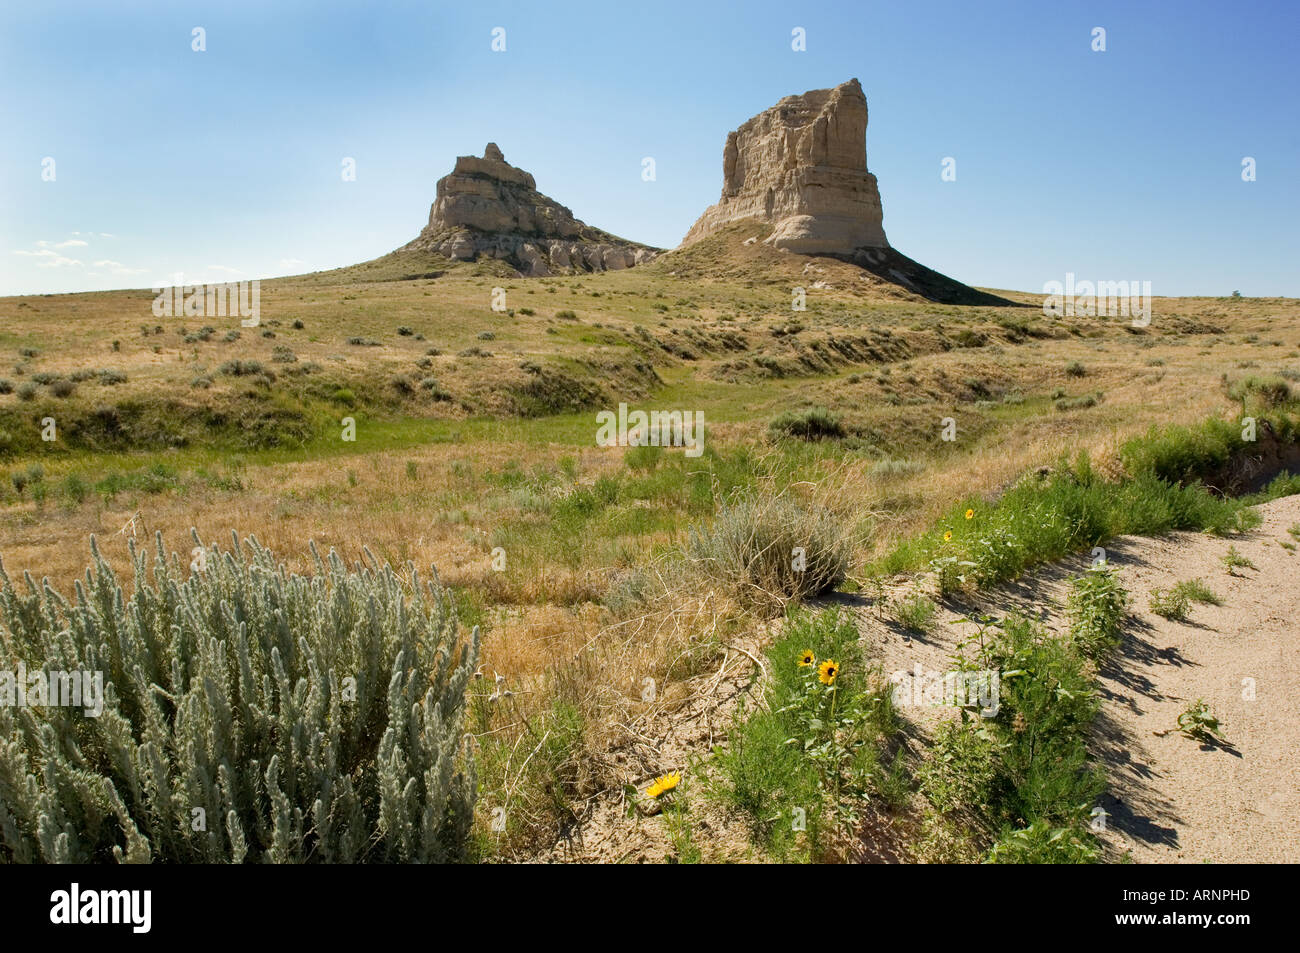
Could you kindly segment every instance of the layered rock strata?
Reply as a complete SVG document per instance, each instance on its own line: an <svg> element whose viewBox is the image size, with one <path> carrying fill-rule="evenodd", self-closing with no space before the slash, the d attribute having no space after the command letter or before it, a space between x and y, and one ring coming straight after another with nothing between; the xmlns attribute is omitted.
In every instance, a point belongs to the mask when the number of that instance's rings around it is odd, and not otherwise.
<svg viewBox="0 0 1300 953"><path fill-rule="evenodd" d="M427 227L401 250L431 251L457 261L475 260L483 256L505 260L525 276L534 276L628 268L652 259L658 250L617 237L581 222L566 208L537 190L533 175L508 163L495 143L488 144L482 157L459 156L452 172L438 181Z"/></svg>
<svg viewBox="0 0 1300 953"><path fill-rule="evenodd" d="M860 249L889 247L882 224L883 215L876 177L867 171L865 137L868 119L867 102L857 78L830 89L815 90L784 98L727 135L723 159L723 187L719 202L707 209L682 240L685 246L739 220L752 218L775 226L767 240L775 247L799 253L854 257Z"/></svg>

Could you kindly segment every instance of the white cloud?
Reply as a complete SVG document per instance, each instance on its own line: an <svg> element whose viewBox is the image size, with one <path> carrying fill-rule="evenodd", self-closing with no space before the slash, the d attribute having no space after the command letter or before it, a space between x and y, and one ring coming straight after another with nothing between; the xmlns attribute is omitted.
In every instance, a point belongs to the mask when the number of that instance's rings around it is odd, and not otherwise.
<svg viewBox="0 0 1300 953"><path fill-rule="evenodd" d="M83 266L83 262L75 259L68 258L47 247L42 247L36 251L22 250L14 250L12 254L15 254L42 259L36 262L37 267L44 267Z"/></svg>
<svg viewBox="0 0 1300 953"><path fill-rule="evenodd" d="M304 261L294 258L287 258L285 259L281 259L279 263L279 267L284 268L290 268L303 265Z"/></svg>
<svg viewBox="0 0 1300 953"><path fill-rule="evenodd" d="M111 274L118 276L128 276L146 273L147 269L141 268L130 268L117 261L104 259L93 262L93 266L97 268L107 268L111 270Z"/></svg>
<svg viewBox="0 0 1300 953"><path fill-rule="evenodd" d="M59 249L88 247L89 241L77 238L72 238L57 242L42 240L34 241L34 249L14 249L11 253L33 259L33 264L40 268L86 268L87 262L64 255ZM94 261L90 266L96 269L106 269L109 275L121 277L142 275L149 269L129 267L123 263L112 259L103 258ZM104 277L104 272L84 272L89 277ZM75 232L71 235L79 235L94 236L93 232Z"/></svg>

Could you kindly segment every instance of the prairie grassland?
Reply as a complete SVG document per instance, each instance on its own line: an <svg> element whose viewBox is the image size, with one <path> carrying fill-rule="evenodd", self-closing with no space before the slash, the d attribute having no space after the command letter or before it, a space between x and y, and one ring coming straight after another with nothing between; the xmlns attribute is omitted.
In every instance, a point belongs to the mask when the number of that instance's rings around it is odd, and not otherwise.
<svg viewBox="0 0 1300 953"><path fill-rule="evenodd" d="M243 329L234 317L154 318L149 290L0 299L0 486L0 554L11 577L28 571L67 593L88 562L87 536L97 535L109 561L123 560L127 535L160 533L169 547L187 553L191 526L207 541L251 534L296 569L308 570L307 540L355 560L365 548L394 564L433 565L486 635L470 723L480 737L484 788L515 805L506 834L483 834L485 849L509 853L551 839L584 800L617 778L601 754L644 708L672 704L675 681L706 666L734 628L755 618L688 563L688 537L738 494L785 495L841 520L852 543L848 585L904 538L929 528L960 499L994 498L1025 472L1086 450L1102 466L1115 464L1121 443L1152 428L1242 412L1233 384L1249 376L1295 380L1300 368L1300 302L1293 299L1156 298L1151 326L1134 329L1126 317L1045 318L1040 296L997 291L1017 307L937 306L842 263L740 245L755 229L738 228L636 270L528 280L430 258L394 255L353 268L263 282L260 327ZM677 449L596 447L595 412L619 405L704 412L707 451L692 459ZM844 436L816 441L772 436L772 419L824 407ZM806 287L807 311L791 311L792 287ZM492 311L492 288L505 288L508 312ZM511 696L487 701L497 673ZM940 439L944 417L956 421L957 440ZM662 687L648 702L638 687L649 677ZM40 440L44 419L55 419L57 440ZM343 440L344 417L355 419L355 441Z"/></svg>

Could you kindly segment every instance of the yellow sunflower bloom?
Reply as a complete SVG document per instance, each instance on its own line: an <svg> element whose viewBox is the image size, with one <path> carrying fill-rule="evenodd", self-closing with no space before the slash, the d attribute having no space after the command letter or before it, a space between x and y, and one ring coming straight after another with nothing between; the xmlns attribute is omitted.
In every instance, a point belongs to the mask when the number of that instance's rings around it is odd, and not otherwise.
<svg viewBox="0 0 1300 953"><path fill-rule="evenodd" d="M816 660L812 650L806 650L800 653L798 664L801 667L808 667L814 664Z"/></svg>
<svg viewBox="0 0 1300 953"><path fill-rule="evenodd" d="M944 541L950 541L952 537L952 531L946 531L944 535Z"/></svg>
<svg viewBox="0 0 1300 953"><path fill-rule="evenodd" d="M974 509L968 509L965 513L965 518L968 520L972 519L974 515Z"/></svg>
<svg viewBox="0 0 1300 953"><path fill-rule="evenodd" d="M654 782L647 790L647 795L651 797L658 798L664 794L676 788L679 784L681 779L679 773L674 772L659 777Z"/></svg>
<svg viewBox="0 0 1300 953"><path fill-rule="evenodd" d="M833 684L840 671L838 664L834 661L829 659L822 662L818 669L819 680L824 684L829 686Z"/></svg>

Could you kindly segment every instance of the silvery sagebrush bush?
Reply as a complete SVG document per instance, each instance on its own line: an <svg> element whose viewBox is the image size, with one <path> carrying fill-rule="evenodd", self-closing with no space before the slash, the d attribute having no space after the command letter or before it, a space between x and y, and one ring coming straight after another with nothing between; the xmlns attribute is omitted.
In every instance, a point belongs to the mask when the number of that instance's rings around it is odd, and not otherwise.
<svg viewBox="0 0 1300 953"><path fill-rule="evenodd" d="M722 504L710 528L691 527L687 551L688 558L710 578L733 591L743 602L772 607L784 605L787 601L820 594L843 581L850 565L852 546L842 519L825 508L815 508L785 497L742 496ZM796 550L803 561L796 567Z"/></svg>
<svg viewBox="0 0 1300 953"><path fill-rule="evenodd" d="M350 570L333 550L324 560L313 544L314 574L292 574L252 537L242 544L234 534L230 552L211 545L187 571L157 536L153 560L130 544L135 579L126 594L91 537L92 563L71 601L26 574L20 591L0 566L0 664L69 671L103 671L105 701L101 717L87 717L81 708L0 706L0 862L435 862L461 859L471 823L476 784L471 751L461 749L466 689L479 657L478 629L462 641L450 600L435 578L423 584L409 563L406 581L369 554Z"/></svg>

